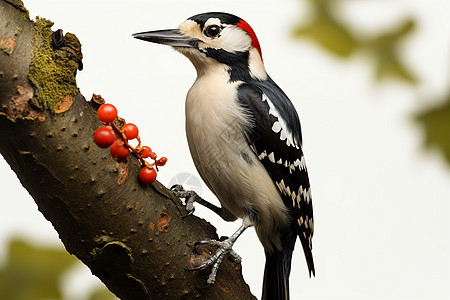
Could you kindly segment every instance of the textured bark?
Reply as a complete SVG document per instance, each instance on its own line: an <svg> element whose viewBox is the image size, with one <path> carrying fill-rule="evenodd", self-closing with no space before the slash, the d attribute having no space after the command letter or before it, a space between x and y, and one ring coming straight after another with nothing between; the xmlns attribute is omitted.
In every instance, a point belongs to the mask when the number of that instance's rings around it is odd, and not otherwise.
<svg viewBox="0 0 450 300"><path fill-rule="evenodd" d="M53 224L68 252L75 255L121 299L255 299L241 275L241 265L224 259L215 285L206 290L200 290L195 287L205 285L209 270L192 272L184 269L193 267L211 256L212 249L206 249L200 254L193 254L191 244L199 240L217 238L215 228L207 222L194 216L182 218L186 213L179 199L157 181L151 185L141 184L138 180L139 162L133 155L125 162L120 163L110 159L109 151L93 145L93 132L101 125L96 116L95 103L86 101L74 84L76 69L81 60L80 44L74 35L66 34L64 45L49 47L50 41L48 37L49 23L41 22L40 27L30 20L20 0L0 0L0 152L33 198L44 216ZM58 63L57 71L46 69L49 64L36 61L40 57ZM57 80L51 85L46 85L51 80Z"/></svg>

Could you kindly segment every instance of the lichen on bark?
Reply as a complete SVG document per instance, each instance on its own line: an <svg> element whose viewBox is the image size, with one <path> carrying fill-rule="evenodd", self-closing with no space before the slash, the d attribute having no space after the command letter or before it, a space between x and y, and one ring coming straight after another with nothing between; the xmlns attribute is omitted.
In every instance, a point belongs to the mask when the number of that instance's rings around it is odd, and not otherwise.
<svg viewBox="0 0 450 300"><path fill-rule="evenodd" d="M76 85L76 72L79 65L76 60L67 58L67 51L54 50L52 46L52 40L51 36L53 32L50 28L55 24L47 19L36 17L35 28L37 34L35 44L35 48L33 54L33 58L31 62L28 77L35 87L35 96L33 104L42 109L47 109L54 111L55 106L60 102L68 95L74 96L80 93ZM73 43L75 48L81 48L81 45L75 36L71 33L69 41L72 46ZM69 53L69 55L76 55L76 53Z"/></svg>

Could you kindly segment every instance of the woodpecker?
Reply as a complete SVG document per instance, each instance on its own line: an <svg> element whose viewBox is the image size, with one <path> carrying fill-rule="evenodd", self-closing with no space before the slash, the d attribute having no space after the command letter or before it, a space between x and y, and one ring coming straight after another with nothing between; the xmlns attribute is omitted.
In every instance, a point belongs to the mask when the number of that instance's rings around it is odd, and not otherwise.
<svg viewBox="0 0 450 300"><path fill-rule="evenodd" d="M229 238L223 242L211 242L220 246L214 256L202 266L213 265L208 283L213 283L222 258L227 252L237 256L232 249L233 244L246 228L253 226L265 251L266 259L262 299L289 299L289 278L292 254L297 237L301 240L310 276L315 273L312 251L312 239L314 228L311 190L302 147L302 138L299 117L291 101L266 72L263 62L261 48L255 33L248 23L231 13L209 12L190 17L176 29L143 32L132 35L137 39L171 46L189 59L197 70L197 77L186 98L185 108L187 141L195 165L201 177L220 202L221 208L215 207L215 211L228 222L241 217L243 225Z"/></svg>

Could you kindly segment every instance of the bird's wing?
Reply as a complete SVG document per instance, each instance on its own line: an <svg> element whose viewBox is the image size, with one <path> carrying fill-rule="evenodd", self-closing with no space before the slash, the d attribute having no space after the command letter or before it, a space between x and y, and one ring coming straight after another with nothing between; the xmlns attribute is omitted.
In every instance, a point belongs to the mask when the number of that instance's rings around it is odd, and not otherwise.
<svg viewBox="0 0 450 300"><path fill-rule="evenodd" d="M247 140L250 147L262 163L277 187L284 202L291 212L292 216L291 226L295 226L295 230L301 241L305 254L310 274L315 272L311 250L312 246L311 241L314 229L312 204L309 179L301 145L300 123L294 107L282 90L273 83L270 89L263 84L242 84L238 91L238 100L250 116L254 124L247 132ZM274 85L278 90L273 90Z"/></svg>

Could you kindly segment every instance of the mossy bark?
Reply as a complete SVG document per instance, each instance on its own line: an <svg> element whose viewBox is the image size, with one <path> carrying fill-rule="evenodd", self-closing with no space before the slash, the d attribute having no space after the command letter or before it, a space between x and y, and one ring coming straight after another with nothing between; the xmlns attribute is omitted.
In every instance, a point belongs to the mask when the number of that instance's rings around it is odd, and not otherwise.
<svg viewBox="0 0 450 300"><path fill-rule="evenodd" d="M212 249L206 249L200 254L194 254L190 245L199 240L217 238L216 230L207 222L194 216L182 219L185 211L179 199L158 182L151 185L141 184L138 180L139 162L133 157L122 163L110 159L109 152L92 144L94 131L100 125L95 112L96 103L85 101L75 84L75 73L81 62L81 54L78 41L74 35L66 34L64 46L52 46L50 22L42 19L35 23L30 20L20 0L0 0L0 68L0 151L36 202L40 211L53 224L68 251L83 261L120 299L254 299L242 277L241 265L224 259L215 285L206 290L198 290L196 286L204 286L210 270L193 272L185 270L210 257Z"/></svg>

